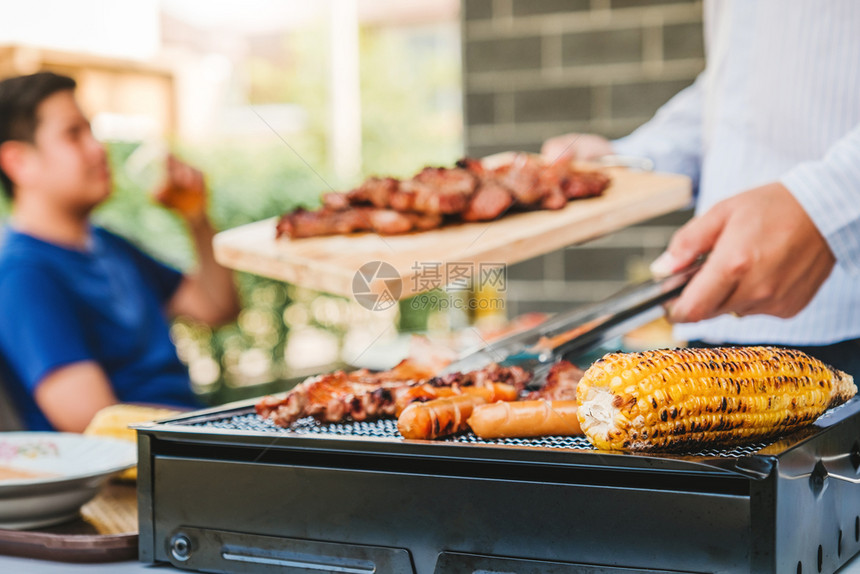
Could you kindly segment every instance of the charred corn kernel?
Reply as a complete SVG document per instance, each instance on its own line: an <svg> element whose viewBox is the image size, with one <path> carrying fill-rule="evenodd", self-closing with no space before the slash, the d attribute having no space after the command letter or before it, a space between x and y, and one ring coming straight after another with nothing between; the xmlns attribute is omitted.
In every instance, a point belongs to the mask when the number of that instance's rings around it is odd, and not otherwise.
<svg viewBox="0 0 860 574"><path fill-rule="evenodd" d="M585 373L577 388L578 415L582 429L596 447L608 450L691 450L717 446L731 446L775 437L811 423L829 408L845 402L857 393L852 377L796 350L767 347L738 347L731 348L658 350L635 353L611 353L594 363Z"/></svg>
<svg viewBox="0 0 860 574"><path fill-rule="evenodd" d="M137 433L128 425L167 418L180 414L180 411L169 409L130 404L116 404L104 408L97 412L83 433L84 435L107 437L130 441L137 441ZM124 471L119 477L124 480L137 480L136 467Z"/></svg>

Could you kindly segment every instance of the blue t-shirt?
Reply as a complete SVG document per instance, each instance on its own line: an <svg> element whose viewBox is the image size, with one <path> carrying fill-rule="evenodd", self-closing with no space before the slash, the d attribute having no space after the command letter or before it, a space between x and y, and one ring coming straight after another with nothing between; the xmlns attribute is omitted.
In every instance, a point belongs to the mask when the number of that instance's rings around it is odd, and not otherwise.
<svg viewBox="0 0 860 574"><path fill-rule="evenodd" d="M44 377L55 369L81 361L95 361L104 369L119 401L151 403L174 406L197 406L187 371L178 358L170 337L165 305L182 281L181 273L156 261L125 240L101 228L92 227L92 243L84 251L62 247L7 228L0 249L0 376L29 430L52 430L51 425L33 400L33 393Z"/></svg>

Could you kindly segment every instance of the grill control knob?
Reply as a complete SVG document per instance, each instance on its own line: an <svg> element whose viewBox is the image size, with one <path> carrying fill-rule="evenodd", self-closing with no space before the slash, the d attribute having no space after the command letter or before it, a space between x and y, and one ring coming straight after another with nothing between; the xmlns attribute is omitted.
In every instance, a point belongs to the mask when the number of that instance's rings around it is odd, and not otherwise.
<svg viewBox="0 0 860 574"><path fill-rule="evenodd" d="M192 550L191 540L184 534L178 533L173 536L170 541L170 550L173 557L178 561L183 562L189 560Z"/></svg>

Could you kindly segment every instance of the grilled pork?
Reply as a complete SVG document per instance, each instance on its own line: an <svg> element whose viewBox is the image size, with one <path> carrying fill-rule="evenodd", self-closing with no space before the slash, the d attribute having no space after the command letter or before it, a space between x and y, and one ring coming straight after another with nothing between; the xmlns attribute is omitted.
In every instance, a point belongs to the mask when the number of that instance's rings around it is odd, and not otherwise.
<svg viewBox="0 0 860 574"><path fill-rule="evenodd" d="M372 207L354 207L341 210L324 207L317 211L308 211L300 208L290 214L281 218L277 226L278 236L286 236L300 238L336 234L345 234L362 231L373 231L382 235L391 235L437 228L441 225L442 219L440 215L396 211L391 209L383 209Z"/></svg>
<svg viewBox="0 0 860 574"><path fill-rule="evenodd" d="M509 191L498 182L492 180L482 181L472 196L466 209L462 212L461 216L464 221L488 221L498 218L513 205L514 200Z"/></svg>
<svg viewBox="0 0 860 574"><path fill-rule="evenodd" d="M478 180L470 171L460 168L451 169L426 167L410 180L401 181L395 200L391 203L391 207L400 211L412 211L429 214L453 215L462 213L468 206L469 200L477 185Z"/></svg>
<svg viewBox="0 0 860 574"><path fill-rule="evenodd" d="M438 228L447 221L488 221L498 218L510 210L562 209L569 200L600 195L609 184L609 178L602 173L579 171L566 162L548 164L531 154L516 154L510 163L491 169L485 168L478 159L464 158L453 168L426 167L410 179L402 180L389 177L370 177L357 188L345 193L328 193L323 196L323 207L316 211L307 211L301 208L282 216L277 226L278 237L285 236L296 238L367 231L390 235Z"/></svg>
<svg viewBox="0 0 860 574"><path fill-rule="evenodd" d="M583 370L577 366L567 361L560 361L553 365L547 375L546 383L539 389L528 394L526 398L530 400L544 399L551 401L572 401L576 400L576 392L578 384L584 374Z"/></svg>
<svg viewBox="0 0 860 574"><path fill-rule="evenodd" d="M507 368L493 365L467 373L457 373L441 377L433 377L431 373L406 359L391 370L376 373L363 369L350 372L340 371L309 378L282 397L266 396L256 406L257 413L280 426L287 427L300 418L311 416L323 422L340 422L348 419L359 421L395 416L398 405L403 408L413 401L429 400L434 393L429 389L426 394L416 393L410 397L410 391L415 388L448 389L453 394L468 394L464 389L477 387L486 388L494 394L504 390L497 386L503 383L513 388L513 393L518 394L530 380L531 374L517 367Z"/></svg>

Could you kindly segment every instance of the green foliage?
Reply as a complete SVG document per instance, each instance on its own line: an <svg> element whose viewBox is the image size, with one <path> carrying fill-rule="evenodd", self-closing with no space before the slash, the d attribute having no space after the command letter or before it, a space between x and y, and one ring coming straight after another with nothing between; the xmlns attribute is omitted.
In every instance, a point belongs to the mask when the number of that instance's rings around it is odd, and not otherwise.
<svg viewBox="0 0 860 574"><path fill-rule="evenodd" d="M278 215L299 206L314 207L318 205L320 191L326 185L311 172L279 141L267 144L191 146L174 150L179 157L202 170L206 176L210 197L210 216L217 229L226 229ZM150 191L143 189L130 178L122 166L137 144L111 143L109 147L114 184L113 196L93 214L96 221L121 233L161 258L185 269L193 264L194 256L190 241L180 218L151 200Z"/></svg>
<svg viewBox="0 0 860 574"><path fill-rule="evenodd" d="M322 174L327 183L337 187L341 183L334 180L332 174L326 173L327 159L326 148L329 123L328 90L327 91L329 57L325 40L325 28L321 20L282 38L282 55L275 59L252 57L247 61L248 93L248 103L252 105L288 103L297 106L305 113L306 122L300 133L282 134L306 163ZM284 158L301 165L303 172L312 173L287 146L282 146ZM326 182L318 181L318 189L328 191Z"/></svg>
<svg viewBox="0 0 860 574"><path fill-rule="evenodd" d="M376 28L363 30L360 38L361 50L361 85L363 140L363 171L367 174L410 176L426 165L451 166L462 154L462 118L460 96L460 76L458 44L455 25L401 30Z"/></svg>
<svg viewBox="0 0 860 574"><path fill-rule="evenodd" d="M189 364L192 376L213 402L234 397L226 389L285 378L286 370L283 358L287 329L282 316L290 302L286 286L280 282L240 272L237 278L244 309L237 322L215 330L180 318L172 331L180 356ZM299 167L291 151L277 141L270 144L231 146L225 145L197 146L176 150L178 156L199 168L206 174L210 197L210 215L216 228L225 229L276 216L299 206L313 207L318 204L321 181L303 165ZM153 202L148 191L140 188L128 175L123 166L136 144L111 143L109 149L115 186L113 195L94 215L95 221L124 235L158 258L186 270L194 266L194 252L185 228L178 217ZM264 353L268 366L249 377L241 367L250 348ZM194 365L212 365L216 368L204 371Z"/></svg>
<svg viewBox="0 0 860 574"><path fill-rule="evenodd" d="M245 142L241 146L224 144L206 149L200 146L190 147L181 154L206 172L211 194L211 218L218 229L228 229L256 221L278 216L299 206L314 208L318 206L321 191L327 190L326 184L278 139L273 137L273 142L264 144ZM237 322L210 333L199 327L191 332L196 334L204 356L209 353L221 367L222 378L211 386L210 402L234 400L240 395L238 389L285 379L290 376L283 356L289 328L282 315L291 302L288 286L281 282L246 273L237 274L243 310ZM251 365L249 374L246 359L256 353L257 366ZM293 141L294 148L306 150L308 146ZM257 386L257 394L264 391Z"/></svg>
<svg viewBox="0 0 860 574"><path fill-rule="evenodd" d="M450 165L462 155L462 125L458 32L455 24L397 29L370 27L360 31L360 80L362 119L362 175L382 175L409 176L425 165ZM320 23L298 31L284 39L282 56L277 62L260 58L252 59L249 68L251 103L287 102L299 105L307 113L308 123L302 152L312 166L326 166L326 134L329 118L327 93L329 58L325 27ZM340 184L351 185L357 182L337 182L329 180L336 187Z"/></svg>
<svg viewBox="0 0 860 574"><path fill-rule="evenodd" d="M330 163L327 154L329 67L325 23L321 21L285 36L281 56L273 59L253 58L246 62L247 100L251 105L289 103L303 110L307 120L299 133L279 134L248 140L174 146L175 154L205 172L210 193L210 215L216 229L226 229L276 216L300 206L317 207L321 192L329 191L329 184L340 191L358 182L337 182L327 168ZM360 79L362 114L362 176L377 174L409 176L425 165L451 165L462 153L458 35L456 24L399 29L367 28L360 31ZM292 375L284 362L290 307L307 320L299 326L325 329L341 338L355 319L348 310L349 302L334 298L340 311L336 320L319 319L312 309L332 307L330 298L257 276L239 272L238 279L243 310L237 322L216 330L181 319L175 323L172 332L180 356L189 366L193 378L212 403L275 390L271 385ZM160 259L186 271L195 265L195 253L181 219L152 201L149 190L143 189L123 168L137 144L112 143L108 146L115 187L112 197L93 214L96 222L124 235ZM429 309L400 304L399 329L406 331L427 329ZM9 204L0 199L0 218L9 213Z"/></svg>

